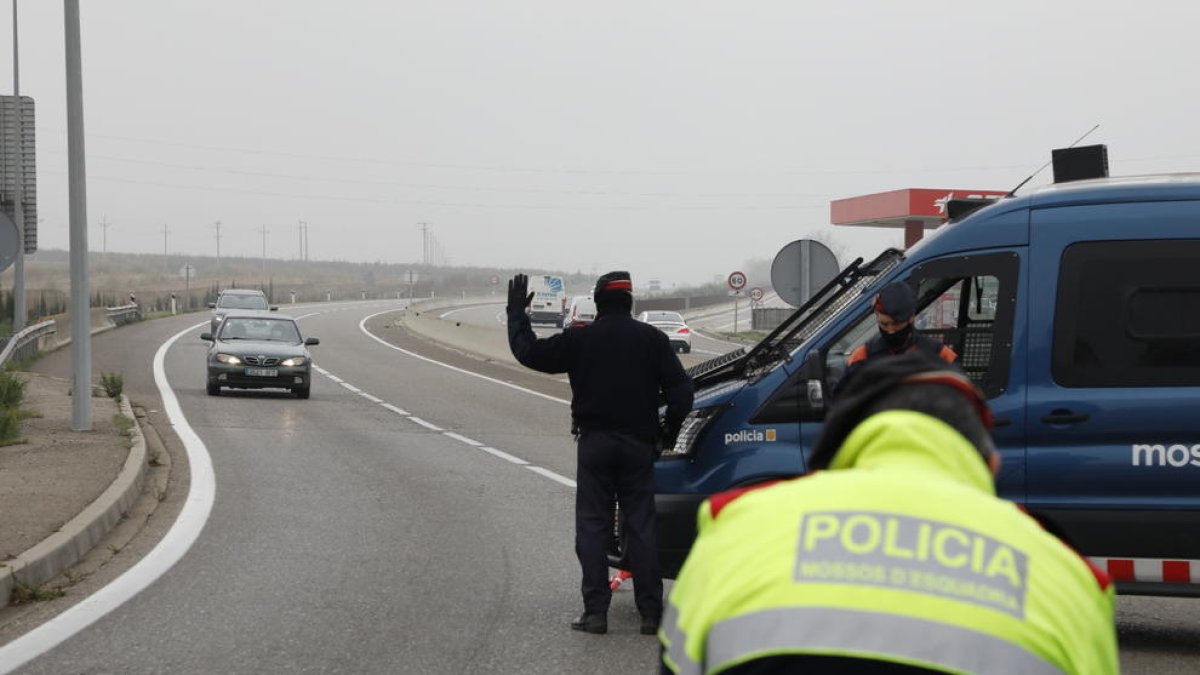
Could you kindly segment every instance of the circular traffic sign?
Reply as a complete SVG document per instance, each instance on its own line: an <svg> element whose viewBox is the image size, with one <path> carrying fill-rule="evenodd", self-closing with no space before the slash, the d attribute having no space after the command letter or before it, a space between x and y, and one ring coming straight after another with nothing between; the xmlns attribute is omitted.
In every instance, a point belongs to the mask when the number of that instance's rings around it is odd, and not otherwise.
<svg viewBox="0 0 1200 675"><path fill-rule="evenodd" d="M728 284L731 289L736 290L740 290L745 287L747 280L746 275L739 271L733 271L728 278Z"/></svg>
<svg viewBox="0 0 1200 675"><path fill-rule="evenodd" d="M761 301L764 295L763 289L759 287L755 287L751 289L749 294L751 299L756 302Z"/></svg>
<svg viewBox="0 0 1200 675"><path fill-rule="evenodd" d="M498 276L496 275L492 275L489 280L490 284L494 286L498 284L500 280Z"/></svg>

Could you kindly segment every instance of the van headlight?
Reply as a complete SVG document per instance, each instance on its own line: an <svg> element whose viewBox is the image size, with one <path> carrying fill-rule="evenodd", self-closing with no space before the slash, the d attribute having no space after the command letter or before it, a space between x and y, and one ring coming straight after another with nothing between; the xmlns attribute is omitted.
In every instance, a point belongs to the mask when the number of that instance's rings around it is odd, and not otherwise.
<svg viewBox="0 0 1200 675"><path fill-rule="evenodd" d="M679 434L673 447L664 447L660 458L678 458L685 457L691 454L695 442L710 421L723 406L712 406L714 407L699 408L691 410L684 419Z"/></svg>
<svg viewBox="0 0 1200 675"><path fill-rule="evenodd" d="M243 362L238 356L229 354L219 353L214 356L216 361L229 365L237 365Z"/></svg>
<svg viewBox="0 0 1200 675"><path fill-rule="evenodd" d="M306 360L305 356L296 356L285 359L280 362L280 366L289 367L301 366L305 364Z"/></svg>

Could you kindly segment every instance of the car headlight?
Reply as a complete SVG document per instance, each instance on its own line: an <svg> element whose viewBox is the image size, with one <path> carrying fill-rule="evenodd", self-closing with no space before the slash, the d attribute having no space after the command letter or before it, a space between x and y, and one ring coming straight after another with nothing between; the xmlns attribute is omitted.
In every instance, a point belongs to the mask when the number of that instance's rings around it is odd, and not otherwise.
<svg viewBox="0 0 1200 675"><path fill-rule="evenodd" d="M229 354L217 353L214 358L218 362L230 365L237 365L243 362L238 356Z"/></svg>
<svg viewBox="0 0 1200 675"><path fill-rule="evenodd" d="M691 410L684 419L679 434L673 447L664 447L661 458L681 458L691 454L694 443L710 421L723 406L712 406L714 407L699 408Z"/></svg>
<svg viewBox="0 0 1200 675"><path fill-rule="evenodd" d="M298 356L285 359L280 362L280 366L288 367L301 366L305 364L307 360L305 356Z"/></svg>

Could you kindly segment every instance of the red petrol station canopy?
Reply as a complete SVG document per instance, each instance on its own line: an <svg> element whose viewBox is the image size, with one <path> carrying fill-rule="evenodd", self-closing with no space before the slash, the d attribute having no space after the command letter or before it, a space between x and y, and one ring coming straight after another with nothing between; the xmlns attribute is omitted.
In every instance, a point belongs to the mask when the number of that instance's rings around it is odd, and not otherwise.
<svg viewBox="0 0 1200 675"><path fill-rule="evenodd" d="M895 227L905 229L905 247L910 246L920 239L924 229L935 228L946 221L946 205L952 199L981 198L997 198L1006 195L1007 191L950 189L909 188L831 201L831 224L846 226Z"/></svg>

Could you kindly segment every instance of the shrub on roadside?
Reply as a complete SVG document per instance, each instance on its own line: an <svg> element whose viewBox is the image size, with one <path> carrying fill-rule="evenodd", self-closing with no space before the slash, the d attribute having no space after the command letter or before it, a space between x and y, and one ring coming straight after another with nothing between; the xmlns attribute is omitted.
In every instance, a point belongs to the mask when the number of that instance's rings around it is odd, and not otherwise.
<svg viewBox="0 0 1200 675"><path fill-rule="evenodd" d="M118 399L122 395L123 389L123 376L119 373L101 373L101 384L107 396L111 398Z"/></svg>
<svg viewBox="0 0 1200 675"><path fill-rule="evenodd" d="M9 445L21 442L21 426L22 422L28 415L26 412L14 407L15 408L0 408L0 445Z"/></svg>
<svg viewBox="0 0 1200 675"><path fill-rule="evenodd" d="M15 408L19 407L23 400L26 381L15 374L11 372L4 372L0 371L0 408Z"/></svg>

